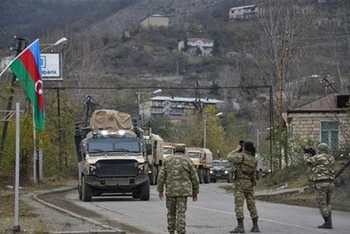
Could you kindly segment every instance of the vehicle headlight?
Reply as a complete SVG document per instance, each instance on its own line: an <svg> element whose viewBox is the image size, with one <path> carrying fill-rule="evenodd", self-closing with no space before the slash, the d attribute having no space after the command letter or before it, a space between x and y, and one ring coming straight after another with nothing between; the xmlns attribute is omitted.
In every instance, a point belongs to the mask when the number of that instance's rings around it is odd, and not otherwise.
<svg viewBox="0 0 350 234"><path fill-rule="evenodd" d="M210 174L213 174L213 172L214 171L210 170Z"/></svg>
<svg viewBox="0 0 350 234"><path fill-rule="evenodd" d="M227 174L228 174L228 171L226 169L224 173Z"/></svg>
<svg viewBox="0 0 350 234"><path fill-rule="evenodd" d="M145 168L145 164L138 164L138 168L139 174L145 173L144 172Z"/></svg>
<svg viewBox="0 0 350 234"><path fill-rule="evenodd" d="M89 167L89 174L95 175L96 171L96 166L94 164L90 164Z"/></svg>

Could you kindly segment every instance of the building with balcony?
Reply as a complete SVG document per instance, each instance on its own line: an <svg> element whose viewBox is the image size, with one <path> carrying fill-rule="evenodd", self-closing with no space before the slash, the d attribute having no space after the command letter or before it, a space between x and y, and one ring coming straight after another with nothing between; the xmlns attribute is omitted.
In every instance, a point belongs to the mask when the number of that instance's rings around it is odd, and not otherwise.
<svg viewBox="0 0 350 234"><path fill-rule="evenodd" d="M139 103L139 111L140 117L142 121L146 121L158 117L167 117L170 121L175 122L183 120L188 119L190 115L194 113L199 107L204 107L210 105L220 105L225 102L217 99L203 98L198 99L194 98L180 97L160 96L156 96L144 101Z"/></svg>
<svg viewBox="0 0 350 234"><path fill-rule="evenodd" d="M243 20L247 20L255 16L255 15L258 11L258 8L254 5L245 5L247 6L242 6L230 8L229 13L229 19Z"/></svg>

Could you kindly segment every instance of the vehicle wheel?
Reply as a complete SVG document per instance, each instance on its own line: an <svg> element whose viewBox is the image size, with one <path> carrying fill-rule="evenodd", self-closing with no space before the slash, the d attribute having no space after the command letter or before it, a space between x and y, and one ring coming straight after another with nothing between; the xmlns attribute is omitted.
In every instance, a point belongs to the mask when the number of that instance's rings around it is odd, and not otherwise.
<svg viewBox="0 0 350 234"><path fill-rule="evenodd" d="M215 183L217 182L217 179L215 179L211 180Z"/></svg>
<svg viewBox="0 0 350 234"><path fill-rule="evenodd" d="M140 191L133 191L132 193L132 197L136 199L140 198L141 196Z"/></svg>
<svg viewBox="0 0 350 234"><path fill-rule="evenodd" d="M95 196L101 196L102 194L102 192L96 191L97 192L93 192L92 195Z"/></svg>
<svg viewBox="0 0 350 234"><path fill-rule="evenodd" d="M146 182L141 185L140 192L140 200L143 201L148 201L150 197L150 185L148 180L147 182Z"/></svg>
<svg viewBox="0 0 350 234"><path fill-rule="evenodd" d="M158 166L156 167L155 180L155 185L159 184L158 183L158 177L160 169L160 166Z"/></svg>
<svg viewBox="0 0 350 234"><path fill-rule="evenodd" d="M199 183L202 184L204 179L203 178L203 170L199 169L198 168L198 172L196 173L198 173Z"/></svg>
<svg viewBox="0 0 350 234"><path fill-rule="evenodd" d="M227 183L231 183L232 181L232 175L230 173L227 177Z"/></svg>
<svg viewBox="0 0 350 234"><path fill-rule="evenodd" d="M81 185L78 185L78 188L79 200L82 200L82 192Z"/></svg>
<svg viewBox="0 0 350 234"><path fill-rule="evenodd" d="M150 183L150 185L154 185L156 184L156 180L157 172L156 168L154 168L153 167L152 172L151 174L148 174Z"/></svg>
<svg viewBox="0 0 350 234"><path fill-rule="evenodd" d="M82 189L81 187L82 193L82 200L85 201L91 201L92 199L92 189L90 185L86 183L86 180L84 175L82 178L82 184L81 182Z"/></svg>
<svg viewBox="0 0 350 234"><path fill-rule="evenodd" d="M210 175L209 170L205 169L207 170L204 170L204 183L207 184L208 184L210 179Z"/></svg>

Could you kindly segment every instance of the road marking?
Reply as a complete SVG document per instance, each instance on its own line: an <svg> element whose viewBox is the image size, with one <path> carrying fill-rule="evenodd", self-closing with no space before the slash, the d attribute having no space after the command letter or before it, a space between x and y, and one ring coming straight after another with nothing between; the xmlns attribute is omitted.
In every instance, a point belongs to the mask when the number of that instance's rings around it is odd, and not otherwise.
<svg viewBox="0 0 350 234"><path fill-rule="evenodd" d="M324 230L319 230L314 228L310 228L303 226L294 224L284 223L279 221L268 219L263 218L259 218L259 220L263 220L265 221L274 223L282 225L296 227L306 229L312 231L316 231L325 233L324 232ZM189 206L198 209L204 210L221 213L226 214L235 215L235 213L234 212L230 212L219 210L208 208L196 206ZM246 215L245 216L246 218L250 218L250 216Z"/></svg>

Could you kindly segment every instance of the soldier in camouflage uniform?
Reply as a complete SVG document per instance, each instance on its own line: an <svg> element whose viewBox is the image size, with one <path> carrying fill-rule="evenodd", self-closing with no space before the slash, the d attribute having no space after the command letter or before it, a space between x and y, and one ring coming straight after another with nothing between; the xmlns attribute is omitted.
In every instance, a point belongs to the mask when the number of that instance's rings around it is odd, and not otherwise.
<svg viewBox="0 0 350 234"><path fill-rule="evenodd" d="M255 150L254 146L252 142L244 142L243 147L240 145L233 151L228 155L228 160L232 162L236 168L234 181L233 184L233 189L235 200L235 210L236 216L238 223L237 227L229 233L244 233L245 231L243 223L244 217L244 201L246 198L247 207L250 213L251 218L253 222L253 227L251 228L251 232L260 232L258 225L258 216L255 201L253 189L256 183L255 178L255 173L257 166L257 160L253 157Z"/></svg>
<svg viewBox="0 0 350 234"><path fill-rule="evenodd" d="M333 229L332 222L332 212L330 203L333 190L335 177L334 168L334 157L328 153L329 149L328 145L324 143L320 143L316 148L316 155L312 156L311 154L305 154L304 157L305 162L310 166L309 175L309 179L313 182L315 190L315 195L318 206L321 214L324 220L324 224L318 226L318 228L329 229Z"/></svg>
<svg viewBox="0 0 350 234"><path fill-rule="evenodd" d="M176 230L180 234L186 234L186 218L185 214L187 207L187 198L191 196L193 201L197 201L197 195L199 191L199 179L195 168L190 158L185 155L185 145L179 145L175 147L175 154L165 158L159 174L157 189L159 198L162 200L164 196L164 186L165 184L167 214L168 230L170 234L174 234Z"/></svg>

